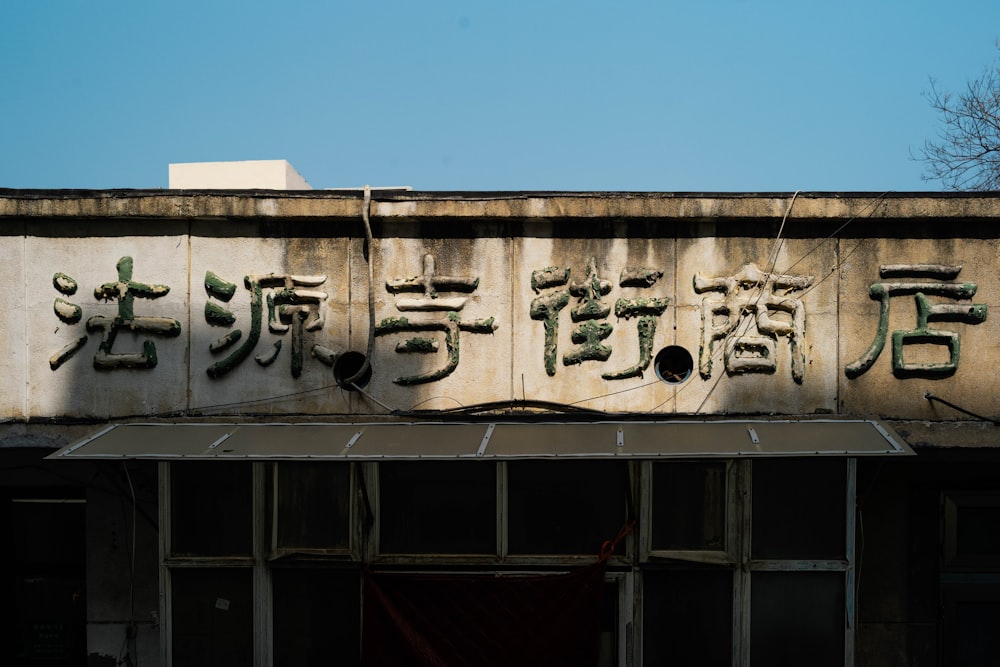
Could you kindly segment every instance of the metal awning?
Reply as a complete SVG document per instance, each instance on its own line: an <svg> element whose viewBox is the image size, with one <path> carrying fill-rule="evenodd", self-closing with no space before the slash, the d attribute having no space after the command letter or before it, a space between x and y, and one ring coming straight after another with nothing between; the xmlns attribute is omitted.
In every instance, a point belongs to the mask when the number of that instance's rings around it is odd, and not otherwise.
<svg viewBox="0 0 1000 667"><path fill-rule="evenodd" d="M627 458L638 459L776 456L849 456L910 455L914 452L887 426L876 420L800 420L627 421L611 422L354 423L152 424L131 423L110 426L47 457L53 459L251 460L345 460L426 459L430 460L579 458L588 459Z"/></svg>

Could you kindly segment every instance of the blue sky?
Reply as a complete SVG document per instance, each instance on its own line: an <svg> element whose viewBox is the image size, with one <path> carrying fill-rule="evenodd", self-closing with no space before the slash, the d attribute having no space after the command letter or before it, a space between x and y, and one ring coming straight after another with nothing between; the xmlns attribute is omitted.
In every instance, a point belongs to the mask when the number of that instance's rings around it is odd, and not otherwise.
<svg viewBox="0 0 1000 667"><path fill-rule="evenodd" d="M923 96L933 76L944 89L957 90L999 56L1000 4L997 0L845 0L817 3L808 0L514 1L276 2L200 0L4 0L0 44L4 84L0 99L0 188L166 188L168 163L285 158L316 188L373 185L410 185L419 190L831 191L937 190L941 186L921 181L922 168L909 154L935 133L939 122Z"/></svg>

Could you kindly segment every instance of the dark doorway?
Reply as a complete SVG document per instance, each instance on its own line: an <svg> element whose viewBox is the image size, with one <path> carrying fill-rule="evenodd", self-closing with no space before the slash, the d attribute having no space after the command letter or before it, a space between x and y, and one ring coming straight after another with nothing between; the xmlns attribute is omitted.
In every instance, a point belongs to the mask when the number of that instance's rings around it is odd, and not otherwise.
<svg viewBox="0 0 1000 667"><path fill-rule="evenodd" d="M70 487L38 487L0 488L0 531L9 540L0 557L0 569L3 573L0 599L4 600L0 629L0 664L16 667L75 667L86 665L85 508L84 490Z"/></svg>

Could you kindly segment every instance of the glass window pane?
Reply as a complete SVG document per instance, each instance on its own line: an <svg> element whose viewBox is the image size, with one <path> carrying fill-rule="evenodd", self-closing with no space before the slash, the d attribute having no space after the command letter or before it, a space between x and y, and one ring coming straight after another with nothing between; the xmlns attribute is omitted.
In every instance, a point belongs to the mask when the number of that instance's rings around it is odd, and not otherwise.
<svg viewBox="0 0 1000 667"><path fill-rule="evenodd" d="M618 663L618 619L619 615L618 584L614 581L607 581L604 588L601 633L599 643L597 667L615 667Z"/></svg>
<svg viewBox="0 0 1000 667"><path fill-rule="evenodd" d="M648 667L728 667L732 660L732 623L733 574L731 570L717 569L646 571L643 576L643 666Z"/></svg>
<svg viewBox="0 0 1000 667"><path fill-rule="evenodd" d="M379 464L380 553L411 553L496 554L496 466L486 462L459 461L455 462L393 462Z"/></svg>
<svg viewBox="0 0 1000 667"><path fill-rule="evenodd" d="M653 463L651 517L651 544L653 550L697 550L726 551L725 537L727 500L726 491L726 467L724 463L683 462L679 463Z"/></svg>
<svg viewBox="0 0 1000 667"><path fill-rule="evenodd" d="M171 571L172 593L172 643L173 667L242 667L253 664L252 591L251 569L206 569L175 569Z"/></svg>
<svg viewBox="0 0 1000 667"><path fill-rule="evenodd" d="M841 459L759 459L752 462L752 519L753 523L751 549L753 558L768 559L828 559L844 558L846 553L846 462Z"/></svg>
<svg viewBox="0 0 1000 667"><path fill-rule="evenodd" d="M252 469L249 463L183 462L171 464L170 472L171 488L171 555L210 556L252 555Z"/></svg>
<svg viewBox="0 0 1000 667"><path fill-rule="evenodd" d="M974 501L967 504L959 505L957 509L957 524L956 555L963 556L1000 556L1000 503L992 506L986 504L978 505Z"/></svg>
<svg viewBox="0 0 1000 667"><path fill-rule="evenodd" d="M331 664L332 657L337 656L333 664L345 666L359 665L360 625L360 576L358 571L311 569L307 570L273 569L272 574L273 598L273 665L316 665Z"/></svg>
<svg viewBox="0 0 1000 667"><path fill-rule="evenodd" d="M953 650L956 655L954 664L961 667L970 666L1000 666L1000 657L996 649L996 630L1000 623L1000 602L971 602L959 602L956 606L956 636Z"/></svg>
<svg viewBox="0 0 1000 667"><path fill-rule="evenodd" d="M844 574L837 572L754 572L751 577L751 664L773 667L799 667L803 665L814 667L842 667L844 663Z"/></svg>
<svg viewBox="0 0 1000 667"><path fill-rule="evenodd" d="M604 541L614 539L626 521L628 479L627 464L619 462L575 461L516 461L508 463L508 533L510 554L598 554ZM617 547L618 554L624 551L624 545Z"/></svg>
<svg viewBox="0 0 1000 667"><path fill-rule="evenodd" d="M273 539L278 549L345 550L349 549L350 523L350 464L339 462L309 463L299 462L283 462L276 464L275 479L277 494L276 507L271 507L275 520L276 534ZM274 503L274 486L269 486L269 502Z"/></svg>

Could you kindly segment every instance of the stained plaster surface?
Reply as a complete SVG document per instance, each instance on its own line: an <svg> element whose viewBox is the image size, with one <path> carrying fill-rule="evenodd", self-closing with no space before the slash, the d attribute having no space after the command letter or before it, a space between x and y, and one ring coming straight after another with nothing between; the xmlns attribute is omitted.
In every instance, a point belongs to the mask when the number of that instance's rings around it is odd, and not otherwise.
<svg viewBox="0 0 1000 667"><path fill-rule="evenodd" d="M996 416L999 410L1000 376L994 370L997 363L997 342L1000 338L1000 278L997 271L998 239L849 239L841 241L839 273L842 291L839 346L840 359L841 411L853 414L885 414L904 419L937 418L942 417L942 406L932 404L924 397L929 392L979 414ZM936 332L951 332L957 341L958 359L954 372L946 375L926 377L918 373L911 375L894 363L891 336L897 332L915 331L918 325L917 300L914 294L894 296L889 299L888 339L880 355L866 372L854 378L845 377L845 367L863 356L878 334L880 302L868 296L871 285L906 281L926 285L925 290L934 304L961 305L985 304L988 309L985 322L929 321L926 328ZM956 278L906 277L879 278L879 267L895 264L920 264L943 265L961 269ZM949 348L943 344L916 344L904 346L902 360L906 365L931 364L946 365L950 359ZM976 292L970 299L960 299L932 295L931 290L937 286L974 285Z"/></svg>
<svg viewBox="0 0 1000 667"><path fill-rule="evenodd" d="M513 326L517 333L511 353L514 388L518 398L542 397L546 400L597 410L620 412L671 412L675 387L658 381L650 366L642 376L622 379L606 379L603 375L620 373L636 364L640 359L638 317L617 317L613 308L618 300L665 299L669 303L661 315L656 317L652 345L653 353L674 342L675 301L674 244L672 239L653 239L636 242L625 239L623 225L611 228L612 238L518 238L513 242ZM594 280L606 286L607 294L590 295L611 312L604 318L587 321L573 311L583 305L571 289L566 305L556 314L555 348L549 350L550 362L546 368L546 321L531 317L532 304L565 292L574 284L588 289ZM606 360L590 359L575 361L578 356L587 354L588 344L573 341L574 335L589 322L604 323L611 328L610 334L597 343L610 351ZM648 268L662 274L651 285L640 287L621 286L621 278L626 269ZM532 274L549 268L568 272L568 284L532 289Z"/></svg>
<svg viewBox="0 0 1000 667"><path fill-rule="evenodd" d="M349 409L346 396L332 380L332 368L318 361L312 351L315 345L336 353L347 350L349 338L349 238L226 238L194 237L191 242L190 309L191 370L188 379L190 390L190 410L204 411L280 413L284 412L341 413ZM286 288L294 291L307 316L299 325L300 312L283 319L277 307L269 308L267 302ZM259 338L252 346L252 291L246 279L260 283L269 275L272 281L261 289ZM233 286L233 295L227 300L206 290L206 276L210 272ZM204 309L213 306L229 311L234 319L231 325L210 323ZM242 335L232 346L212 352L211 343L236 331ZM225 362L245 345L250 350L241 361ZM301 347L302 361L298 371L292 355ZM208 371L214 366L227 369L212 378ZM265 367L256 357L274 357Z"/></svg>
<svg viewBox="0 0 1000 667"><path fill-rule="evenodd" d="M27 296L26 312L28 334L25 347L27 366L28 406L29 415L99 416L146 415L172 411L187 404L188 350L184 333L191 326L188 308L188 238L177 236L130 236L127 225L122 225L122 236L65 238L31 236L26 239L24 283L31 286ZM133 258L133 280L147 284L170 287L168 292L159 298L134 298L135 318L152 317L174 320L180 328L180 335L170 337L120 330L111 349L112 354L142 353L145 340L151 340L156 350L156 368L97 370L93 367L104 333L87 329L93 318L113 319L120 315L119 298L98 298L94 290L105 284L120 282L116 265L125 257ZM57 298L79 307L82 312L79 321L72 323L61 320L53 310ZM54 370L49 360L65 347L86 336L87 341L74 355ZM70 277L79 285L74 294L60 293L52 284L56 272Z"/></svg>
<svg viewBox="0 0 1000 667"><path fill-rule="evenodd" d="M996 292L997 198L992 196L884 195L868 193L741 195L688 195L653 193L374 193L372 206L374 250L366 256L359 195L321 193L235 193L0 191L0 225L7 226L3 255L17 268L3 279L25 300L9 315L14 323L0 362L28 388L4 387L4 414L45 418L144 417L183 414L378 416L390 409L442 409L508 399L540 399L612 412L651 414L865 415L917 419L957 418L922 398L928 390L981 414L996 415L997 375L991 372L1000 319L990 311L983 322L931 321L929 328L956 332L962 352L952 372L936 377L900 377L894 370L891 342L863 374L848 378L844 367L864 354L878 334L879 302L868 295L884 264L944 264L963 267L954 282L976 282L972 298L932 297L934 304L992 305ZM159 356L156 368L94 369L100 332L54 371L48 361L95 315L113 319L120 304L93 296L95 287L116 280L116 262L127 256L134 259L134 281L170 285L169 295L134 301L136 314L169 317L182 327L176 338L120 331L114 351L135 352L150 338ZM292 371L293 331L269 328L266 297L280 288L263 289L261 334L249 354L216 378L207 370L247 342L253 315L244 275L322 278L290 287L326 295L300 311L323 322L300 336L304 359L296 377ZM618 299L637 305L645 298L666 301L648 338L652 356L669 345L681 346L693 356L692 374L678 385L660 381L651 364L630 378L610 377L642 359L638 315L616 315ZM363 394L336 387L332 362L347 351L366 352L369 328L367 256L372 257L376 330L371 379ZM887 336L916 327L915 297L892 297ZM909 362L947 363L947 347L907 345ZM56 296L81 306L84 318L76 324L63 323L52 310ZM234 286L232 299L224 302L204 287L208 270ZM549 319L532 314L534 304L561 291L568 297ZM80 286L75 295L62 295L52 286L55 272L68 273ZM208 301L231 312L232 324L211 324L204 312ZM565 270L565 281L532 288L535 271ZM624 270L643 269L656 276L643 286L622 285ZM243 338L231 347L213 353L208 345L238 328ZM727 337L752 339L729 363L724 352ZM574 312L589 298L611 312L600 318ZM578 342L588 322L605 325L606 337ZM77 234L43 232L68 221L78 226ZM433 282L440 278L466 280L467 289ZM20 235L14 228L27 219L35 231ZM282 342L270 366L255 361L273 351ZM758 285L740 281L758 269ZM604 345L607 359L586 357ZM723 333L706 339L705 325ZM549 346L545 326L555 323ZM411 351L435 343L436 351ZM87 236L93 223L102 233Z"/></svg>
<svg viewBox="0 0 1000 667"><path fill-rule="evenodd" d="M28 311L26 307L27 287L25 283L25 245L23 236L0 237L0 264L5 268L0 278L6 303L4 318L3 333L0 337L0 374L4 379L4 388L0 395L0 415L15 419L23 419L27 414L27 395L26 388L27 358L24 352L26 340Z"/></svg>

